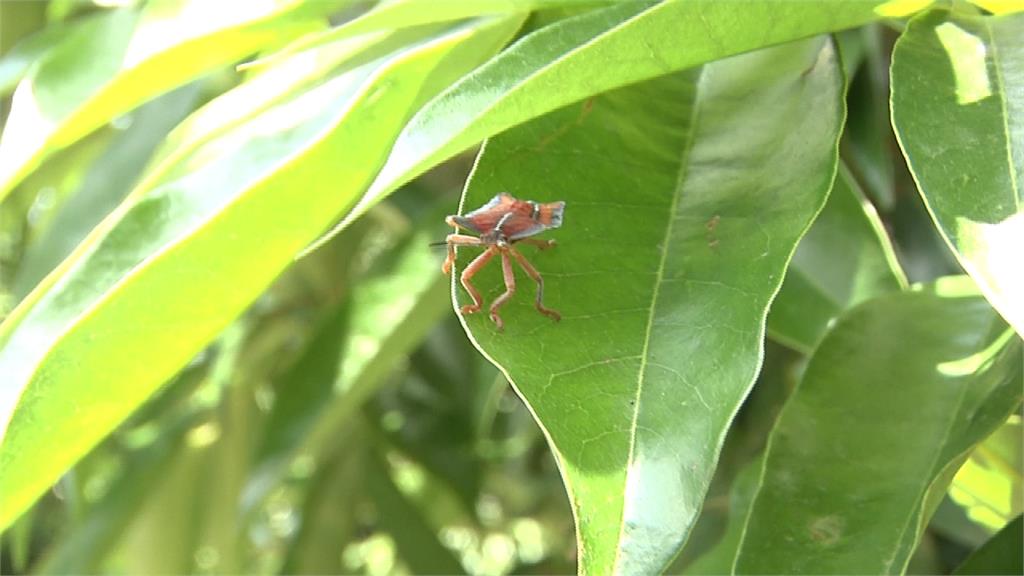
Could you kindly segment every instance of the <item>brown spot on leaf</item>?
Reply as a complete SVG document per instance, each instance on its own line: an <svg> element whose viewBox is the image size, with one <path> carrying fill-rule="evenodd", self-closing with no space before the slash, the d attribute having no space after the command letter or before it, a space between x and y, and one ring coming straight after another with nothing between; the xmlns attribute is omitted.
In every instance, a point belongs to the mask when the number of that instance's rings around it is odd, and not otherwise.
<svg viewBox="0 0 1024 576"><path fill-rule="evenodd" d="M823 547L831 547L838 543L843 533L844 521L840 516L833 515L816 518L808 525L808 532L811 539Z"/></svg>

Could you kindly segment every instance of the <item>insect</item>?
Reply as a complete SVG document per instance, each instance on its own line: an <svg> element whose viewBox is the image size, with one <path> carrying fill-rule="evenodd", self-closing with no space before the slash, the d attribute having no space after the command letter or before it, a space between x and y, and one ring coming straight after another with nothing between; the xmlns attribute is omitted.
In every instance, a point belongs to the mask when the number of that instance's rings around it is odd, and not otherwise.
<svg viewBox="0 0 1024 576"><path fill-rule="evenodd" d="M463 305L460 310L464 315L480 312L483 306L483 300L479 292L471 283L472 278L496 255L500 255L506 291L493 301L489 308L489 316L499 330L503 329L504 323L498 312L499 308L510 300L517 288L512 263L513 258L537 284L535 306L539 312L555 320L560 320L559 313L543 306L543 293L544 283L541 275L514 246L519 243L529 243L544 249L555 246L554 240L538 240L530 237L548 230L561 227L565 202L538 203L533 201L517 199L507 193L500 193L483 206L465 215L451 215L446 217L446 223L454 228L456 232L446 237L447 257L442 266L442 273L450 274L455 257L455 246L474 246L485 247L484 252L475 258L461 273L460 282L473 299L473 304ZM460 228L480 234L476 237L458 233Z"/></svg>

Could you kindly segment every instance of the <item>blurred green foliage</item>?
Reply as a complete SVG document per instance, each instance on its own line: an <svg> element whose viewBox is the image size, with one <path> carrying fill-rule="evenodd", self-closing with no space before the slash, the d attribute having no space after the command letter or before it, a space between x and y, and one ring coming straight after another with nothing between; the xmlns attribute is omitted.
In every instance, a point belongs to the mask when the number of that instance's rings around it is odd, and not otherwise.
<svg viewBox="0 0 1024 576"><path fill-rule="evenodd" d="M218 2L177 0L4 2L0 14L0 573L646 574L651 573L1020 573L1023 466L1020 243L1024 240L1024 15L1018 2L782 1L443 0ZM524 275L499 333L485 316L456 315L467 294L440 271L446 214L473 209L503 189L525 199L568 202L558 248L530 258L545 276L548 303L564 314L557 325L532 310L533 285ZM475 278L488 304L504 290L496 264Z"/></svg>

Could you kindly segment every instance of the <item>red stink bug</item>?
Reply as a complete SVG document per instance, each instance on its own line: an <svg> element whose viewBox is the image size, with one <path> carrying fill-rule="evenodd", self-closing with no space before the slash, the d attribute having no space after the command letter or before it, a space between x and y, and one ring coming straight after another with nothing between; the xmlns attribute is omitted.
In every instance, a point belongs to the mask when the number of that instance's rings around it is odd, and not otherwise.
<svg viewBox="0 0 1024 576"><path fill-rule="evenodd" d="M500 254L506 291L492 302L488 315L500 331L504 324L497 310L515 294L516 286L512 263L513 258L537 284L535 306L540 313L560 321L560 314L543 306L543 278L524 256L514 248L514 244L522 242L532 244L544 249L556 245L553 240L540 240L529 238L544 231L561 227L565 202L539 203L527 200L519 200L506 193L500 193L483 206L465 215L451 215L446 217L446 223L456 229L456 233L446 236L447 257L442 267L443 273L449 274L454 263L456 246L483 246L486 250L470 263L461 274L460 282L473 299L473 304L461 306L461 313L468 314L479 312L483 305L483 298L470 281L494 256ZM473 236L458 233L459 228L480 234Z"/></svg>

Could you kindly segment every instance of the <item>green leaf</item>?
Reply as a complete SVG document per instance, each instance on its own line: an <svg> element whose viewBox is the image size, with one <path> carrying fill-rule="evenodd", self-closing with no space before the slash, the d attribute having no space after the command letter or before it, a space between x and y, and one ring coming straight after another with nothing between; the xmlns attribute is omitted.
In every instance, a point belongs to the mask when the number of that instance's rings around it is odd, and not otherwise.
<svg viewBox="0 0 1024 576"><path fill-rule="evenodd" d="M216 68L311 29L335 4L331 2L289 3L244 3L237 5L194 1L163 0L148 4L143 11L113 10L68 28L68 33L36 62L13 96L12 109L0 142L0 200L48 155L80 138L145 101Z"/></svg>
<svg viewBox="0 0 1024 576"><path fill-rule="evenodd" d="M29 71L32 65L55 46L64 35L77 33L62 24L55 24L46 27L25 38L19 42L8 52L4 53L0 61L0 94L6 96ZM70 26L76 27L84 25L90 19L83 19ZM11 3L4 7L17 6L18 4ZM14 18L14 15L5 15L5 18Z"/></svg>
<svg viewBox="0 0 1024 576"><path fill-rule="evenodd" d="M686 569L686 573L695 575L732 574L732 565L743 534L746 518L753 502L764 461L762 456L747 465L737 476L729 495L729 511L726 529L720 540L707 552Z"/></svg>
<svg viewBox="0 0 1024 576"><path fill-rule="evenodd" d="M0 371L6 378L0 393L0 421L6 430L0 449L0 528L5 527L68 467L156 390L247 306L367 185L407 116L440 83L450 81L503 44L521 22L521 17L476 21L429 38L292 95L267 110L207 140L139 189L0 325Z"/></svg>
<svg viewBox="0 0 1024 576"><path fill-rule="evenodd" d="M380 2L371 10L341 25L317 34L306 35L280 51L245 66L246 69L265 65L286 56L320 45L369 33L465 19L481 16L518 12L528 12L535 9L564 5L577 6L590 4L609 3L613 0L488 0L425 2L421 0L389 0Z"/></svg>
<svg viewBox="0 0 1024 576"><path fill-rule="evenodd" d="M1017 516L979 549L974 552L965 562L953 572L958 575L993 575L1016 574L1024 573L1024 549L1022 545L1024 541L1024 518Z"/></svg>
<svg viewBox="0 0 1024 576"><path fill-rule="evenodd" d="M1002 423L1021 401L1021 342L963 276L942 281L925 289L877 297L848 312L819 345L796 392L784 408L769 440L765 466L735 565L737 573L902 573L924 526L965 453Z"/></svg>
<svg viewBox="0 0 1024 576"><path fill-rule="evenodd" d="M199 86L192 84L168 93L139 108L131 117L131 126L114 136L109 146L91 165L77 188L59 209L44 233L27 246L21 263L15 275L12 288L17 298L23 298L48 273L60 263L88 233L124 199L138 179L157 145L166 138L168 132L192 110L199 95Z"/></svg>
<svg viewBox="0 0 1024 576"><path fill-rule="evenodd" d="M806 353L814 348L836 317L853 305L877 295L902 289L907 283L881 221L844 166L840 171L826 205L800 243L787 271L783 286L773 303L768 319L768 329L772 337L796 349Z"/></svg>
<svg viewBox="0 0 1024 576"><path fill-rule="evenodd" d="M979 285L988 299L1019 334L1024 334L1024 275L1020 275L1020 247L1024 245L1024 88L1024 14L990 17L953 16L944 11L934 11L915 18L895 46L892 67L892 118L896 134L925 203L942 234L963 267Z"/></svg>
<svg viewBox="0 0 1024 576"><path fill-rule="evenodd" d="M648 1L625 2L561 21L530 34L438 96L420 111L402 132L385 165L362 201L329 233L328 237L351 223L375 203L417 175L486 138L558 108L605 91L758 48L863 24L879 17L874 8L882 2L868 1L833 4L779 2L772 0L739 0L722 3L716 0L691 0L655 3ZM325 237L308 250L323 244Z"/></svg>
<svg viewBox="0 0 1024 576"><path fill-rule="evenodd" d="M835 173L843 112L841 71L832 44L820 38L741 56L592 98L546 116L487 142L463 199L463 210L475 209L501 190L536 201L566 200L565 225L554 234L560 245L542 253L522 249L546 277L546 303L563 314L558 324L532 310L533 284L521 275L520 294L503 310L506 330L499 334L485 313L464 318L467 330L480 348L510 379L546 431L559 463L576 517L582 573L650 573L661 571L681 547L701 507L729 423L752 384L761 361L766 311L797 243L824 202ZM498 264L474 278L489 304L503 290ZM459 269L468 262L470 248L460 251ZM469 301L461 287L456 292L460 305Z"/></svg>
<svg viewBox="0 0 1024 576"><path fill-rule="evenodd" d="M198 412L186 416L161 431L161 436L153 443L126 458L124 470L112 484L102 499L94 504L82 522L69 532L65 538L52 547L38 565L33 567L33 573L42 574L98 573L102 571L102 562L147 501L153 487L171 469L172 465L185 450L184 439L187 432L210 414Z"/></svg>

